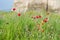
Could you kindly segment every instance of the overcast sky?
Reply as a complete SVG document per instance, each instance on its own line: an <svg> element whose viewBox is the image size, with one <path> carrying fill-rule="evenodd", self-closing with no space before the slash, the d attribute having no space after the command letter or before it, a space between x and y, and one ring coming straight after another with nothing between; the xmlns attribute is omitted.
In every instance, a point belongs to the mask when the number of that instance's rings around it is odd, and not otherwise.
<svg viewBox="0 0 60 40"><path fill-rule="evenodd" d="M7 10L11 9L13 4L13 0L0 0L0 10Z"/></svg>

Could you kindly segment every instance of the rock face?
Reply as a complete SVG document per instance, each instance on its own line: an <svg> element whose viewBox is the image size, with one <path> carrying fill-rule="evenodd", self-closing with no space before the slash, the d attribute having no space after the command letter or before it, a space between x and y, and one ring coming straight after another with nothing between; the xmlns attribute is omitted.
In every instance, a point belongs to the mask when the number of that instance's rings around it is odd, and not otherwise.
<svg viewBox="0 0 60 40"><path fill-rule="evenodd" d="M35 9L39 10L37 9L41 10L43 7L45 9L46 8L47 0L14 0L14 3L13 8L16 8L16 12L26 12L28 10L37 10ZM50 9L54 10L60 8L60 0L48 0L48 4L49 6L48 7L50 11Z"/></svg>

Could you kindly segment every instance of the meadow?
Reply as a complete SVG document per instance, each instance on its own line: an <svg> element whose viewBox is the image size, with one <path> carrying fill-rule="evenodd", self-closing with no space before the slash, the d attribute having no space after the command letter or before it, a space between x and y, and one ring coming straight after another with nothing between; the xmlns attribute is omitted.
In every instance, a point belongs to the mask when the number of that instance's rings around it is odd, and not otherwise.
<svg viewBox="0 0 60 40"><path fill-rule="evenodd" d="M8 11L10 12L2 12L1 10L0 15L0 40L60 40L60 15L59 15L56 13L54 13L52 12L48 14L44 11L37 12L35 11L30 11L25 13L17 14L19 13Z"/></svg>

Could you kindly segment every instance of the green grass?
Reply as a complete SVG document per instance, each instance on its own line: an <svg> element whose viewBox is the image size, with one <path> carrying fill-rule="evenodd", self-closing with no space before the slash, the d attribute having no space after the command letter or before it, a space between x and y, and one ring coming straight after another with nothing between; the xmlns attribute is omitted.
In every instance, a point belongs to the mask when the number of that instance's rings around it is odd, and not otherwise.
<svg viewBox="0 0 60 40"><path fill-rule="evenodd" d="M49 17L48 15L49 21L48 22L41 26L41 28L45 31L43 32L40 30L39 32L37 25L38 24L40 24L43 19L47 17L46 14L46 12L40 11L42 12L29 11L31 12L26 12L24 15L22 12L21 16L18 16L17 13L13 12L0 12L0 40L60 40L60 15L52 13L50 13ZM36 16L37 15L42 15L42 18L36 19L31 18L32 16Z"/></svg>

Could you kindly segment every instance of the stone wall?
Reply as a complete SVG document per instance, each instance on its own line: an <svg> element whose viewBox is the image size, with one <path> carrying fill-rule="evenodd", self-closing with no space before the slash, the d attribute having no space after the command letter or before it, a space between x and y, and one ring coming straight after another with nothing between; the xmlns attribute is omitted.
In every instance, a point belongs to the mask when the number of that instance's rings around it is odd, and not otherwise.
<svg viewBox="0 0 60 40"><path fill-rule="evenodd" d="M35 0L14 0L14 3L13 8L16 8L16 12L25 12L29 9L33 9L40 8L41 10L42 6L44 8L46 8L47 0L37 0L39 1ZM48 4L50 7L48 8L51 8L53 10L60 8L60 0L48 0ZM42 4L44 5L41 5Z"/></svg>

